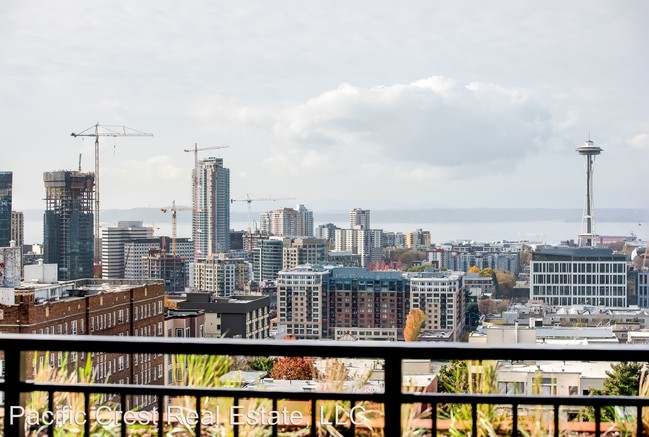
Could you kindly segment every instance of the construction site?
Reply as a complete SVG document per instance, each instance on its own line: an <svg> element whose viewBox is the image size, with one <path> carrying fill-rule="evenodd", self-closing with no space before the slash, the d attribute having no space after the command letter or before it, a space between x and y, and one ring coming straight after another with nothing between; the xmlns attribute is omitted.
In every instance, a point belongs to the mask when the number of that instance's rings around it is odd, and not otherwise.
<svg viewBox="0 0 649 437"><path fill-rule="evenodd" d="M71 280L93 276L94 238L93 226L94 220L93 206L94 202L94 174L76 171L56 171L43 173L46 193L45 198L46 206L44 214L44 263L58 263L59 281Z"/></svg>

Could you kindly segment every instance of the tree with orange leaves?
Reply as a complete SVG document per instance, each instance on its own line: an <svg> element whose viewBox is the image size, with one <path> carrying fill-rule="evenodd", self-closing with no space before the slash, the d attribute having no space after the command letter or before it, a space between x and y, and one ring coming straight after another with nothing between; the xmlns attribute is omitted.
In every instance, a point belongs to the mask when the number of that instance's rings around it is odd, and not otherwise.
<svg viewBox="0 0 649 437"><path fill-rule="evenodd" d="M271 376L273 379L296 380L310 380L314 378L316 374L316 370L313 360L309 358L299 357L284 357L277 360L273 365Z"/></svg>
<svg viewBox="0 0 649 437"><path fill-rule="evenodd" d="M411 310L408 315L406 321L404 332L404 337L405 341L417 341L420 332L425 323L426 317L425 313L420 309L416 308Z"/></svg>

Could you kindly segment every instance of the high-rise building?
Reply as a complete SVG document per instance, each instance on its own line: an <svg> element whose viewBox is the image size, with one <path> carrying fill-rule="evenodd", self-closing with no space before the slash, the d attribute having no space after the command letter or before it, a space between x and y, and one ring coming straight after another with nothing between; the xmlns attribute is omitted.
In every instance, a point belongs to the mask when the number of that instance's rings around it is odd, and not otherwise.
<svg viewBox="0 0 649 437"><path fill-rule="evenodd" d="M18 247L20 254L20 264L21 278L24 264L23 256L24 234L24 216L23 212L17 211L12 211L11 216L11 240L15 242L15 246Z"/></svg>
<svg viewBox="0 0 649 437"><path fill-rule="evenodd" d="M125 278L125 243L131 242L137 240L151 238L153 237L153 227L142 227L143 221L121 221L115 226L110 226L103 229L102 234L102 278L107 279L112 279Z"/></svg>
<svg viewBox="0 0 649 437"><path fill-rule="evenodd" d="M410 302L411 308L420 308L426 315L426 320L423 328L430 333L436 334L449 333L449 341L460 341L465 318L464 303L463 272L445 271L441 272L428 272L416 273L410 277Z"/></svg>
<svg viewBox="0 0 649 437"><path fill-rule="evenodd" d="M198 290L212 292L217 296L222 297L228 297L242 292L249 280L249 269L248 264L244 259L232 257L227 254L222 253L204 258L199 258L194 266L194 287Z"/></svg>
<svg viewBox="0 0 649 437"><path fill-rule="evenodd" d="M6 171L0 171L0 247L8 247L11 239L11 225L12 203L12 172Z"/></svg>
<svg viewBox="0 0 649 437"><path fill-rule="evenodd" d="M48 264L58 263L59 277L61 281L93 277L94 240L93 229L94 174L74 171L44 172L44 179L46 194L45 198L46 204L44 216L44 262Z"/></svg>
<svg viewBox="0 0 649 437"><path fill-rule="evenodd" d="M335 229L335 250L339 252L350 252L361 257L361 263L362 267L369 267L371 263L374 263L381 260L382 254L381 242L382 238L382 230L378 229L374 230L367 228L363 228L362 225L356 225L355 229Z"/></svg>
<svg viewBox="0 0 649 437"><path fill-rule="evenodd" d="M148 255L143 257L144 270L147 279L161 280L164 284L165 292L180 292L184 291L188 284L186 259L182 256L169 254L156 249L151 249Z"/></svg>
<svg viewBox="0 0 649 437"><path fill-rule="evenodd" d="M296 208L298 212L298 236L303 237L314 237L314 228L313 211L309 210L302 204L298 204Z"/></svg>
<svg viewBox="0 0 649 437"><path fill-rule="evenodd" d="M325 291L326 283L331 274L330 270L327 270L320 266L314 265L309 265L281 271L277 281L277 296L278 326L287 328L287 333L302 339L321 339L326 337L327 333L323 323L326 318L326 298Z"/></svg>
<svg viewBox="0 0 649 437"><path fill-rule="evenodd" d="M350 214L350 228L355 228L356 226L360 226L364 229L370 229L370 210L366 210L359 208L354 208Z"/></svg>
<svg viewBox="0 0 649 437"><path fill-rule="evenodd" d="M257 240L257 245L253 250L253 280L259 283L267 281L272 281L276 279L279 271L282 270L283 260L283 250L284 246L290 244L290 239L274 238L262 239Z"/></svg>
<svg viewBox="0 0 649 437"><path fill-rule="evenodd" d="M404 327L407 312L408 298L408 281L402 277L401 272L371 272L365 269L336 267L332 268L324 268L318 265L302 265L290 270L281 270L277 282L277 291L278 325L286 327L287 333L301 339L335 338L335 331L340 330L363 329L370 337L387 339L397 337Z"/></svg>
<svg viewBox="0 0 649 437"><path fill-rule="evenodd" d="M290 269L303 264L317 264L325 262L326 244L325 240L313 238L297 238L290 243L290 245L283 248L283 269Z"/></svg>
<svg viewBox="0 0 649 437"><path fill-rule="evenodd" d="M260 230L275 236L279 236L292 238L299 237L313 237L314 233L313 212L300 203L295 209L289 208L281 208L271 211L262 212L260 215Z"/></svg>
<svg viewBox="0 0 649 437"><path fill-rule="evenodd" d="M11 216L11 239L16 243L14 244L22 249L24 242L24 216L23 212L17 211L12 211Z"/></svg>
<svg viewBox="0 0 649 437"><path fill-rule="evenodd" d="M431 236L429 231L424 231L421 229L417 229L416 231L405 234L405 247L407 248L416 249L421 247L426 248L430 247L431 243Z"/></svg>
<svg viewBox="0 0 649 437"><path fill-rule="evenodd" d="M198 199L198 205L194 205L193 219L194 235L197 235L198 257L205 257L212 254L227 252L230 248L230 170L224 167L222 158L208 158L199 162L198 169L198 196L194 197Z"/></svg>
<svg viewBox="0 0 649 437"><path fill-rule="evenodd" d="M318 226L315 230L315 237L321 239L333 241L335 237L335 231L338 227L332 223L323 224Z"/></svg>

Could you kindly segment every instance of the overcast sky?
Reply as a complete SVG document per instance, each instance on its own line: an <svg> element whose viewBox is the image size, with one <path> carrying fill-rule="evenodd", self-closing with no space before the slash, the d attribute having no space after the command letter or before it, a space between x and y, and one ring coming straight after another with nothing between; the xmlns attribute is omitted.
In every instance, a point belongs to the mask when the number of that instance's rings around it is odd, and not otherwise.
<svg viewBox="0 0 649 437"><path fill-rule="evenodd" d="M317 212L326 210L452 207L519 207L582 208L584 195L583 162L575 151L589 136L605 150L595 165L595 206L644 208L648 206L649 120L648 66L649 1L412 1L404 3L381 1L247 1L6 1L0 2L0 170L14 171L14 209L44 208L43 171L77 168L81 152L83 170L94 170L94 141L69 136L95 124L122 125L154 134L153 138L101 138L101 208L191 204L192 155L182 150L192 146L230 145L217 153L231 170L231 197L292 197ZM270 209L278 205L258 204L253 209Z"/></svg>

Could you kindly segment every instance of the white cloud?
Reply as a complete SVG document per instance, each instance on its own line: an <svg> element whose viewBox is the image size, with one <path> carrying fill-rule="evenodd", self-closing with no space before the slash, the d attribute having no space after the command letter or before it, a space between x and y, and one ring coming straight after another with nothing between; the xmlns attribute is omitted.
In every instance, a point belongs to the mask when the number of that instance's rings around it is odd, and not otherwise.
<svg viewBox="0 0 649 437"><path fill-rule="evenodd" d="M476 82L462 86L450 78L434 76L405 85L401 84L370 88L361 88L346 84L279 113L273 129L279 140L289 141L304 151L342 149L352 155L361 152L364 157L380 155L396 161L419 161L433 166L450 167L475 163L486 164L496 160L506 159L516 161L538 150L552 133L552 120L548 110L532 99L523 90L511 89L499 85Z"/></svg>
<svg viewBox="0 0 649 437"><path fill-rule="evenodd" d="M645 133L640 134L636 135L628 140L629 145L635 149L642 150L649 150L649 134Z"/></svg>

